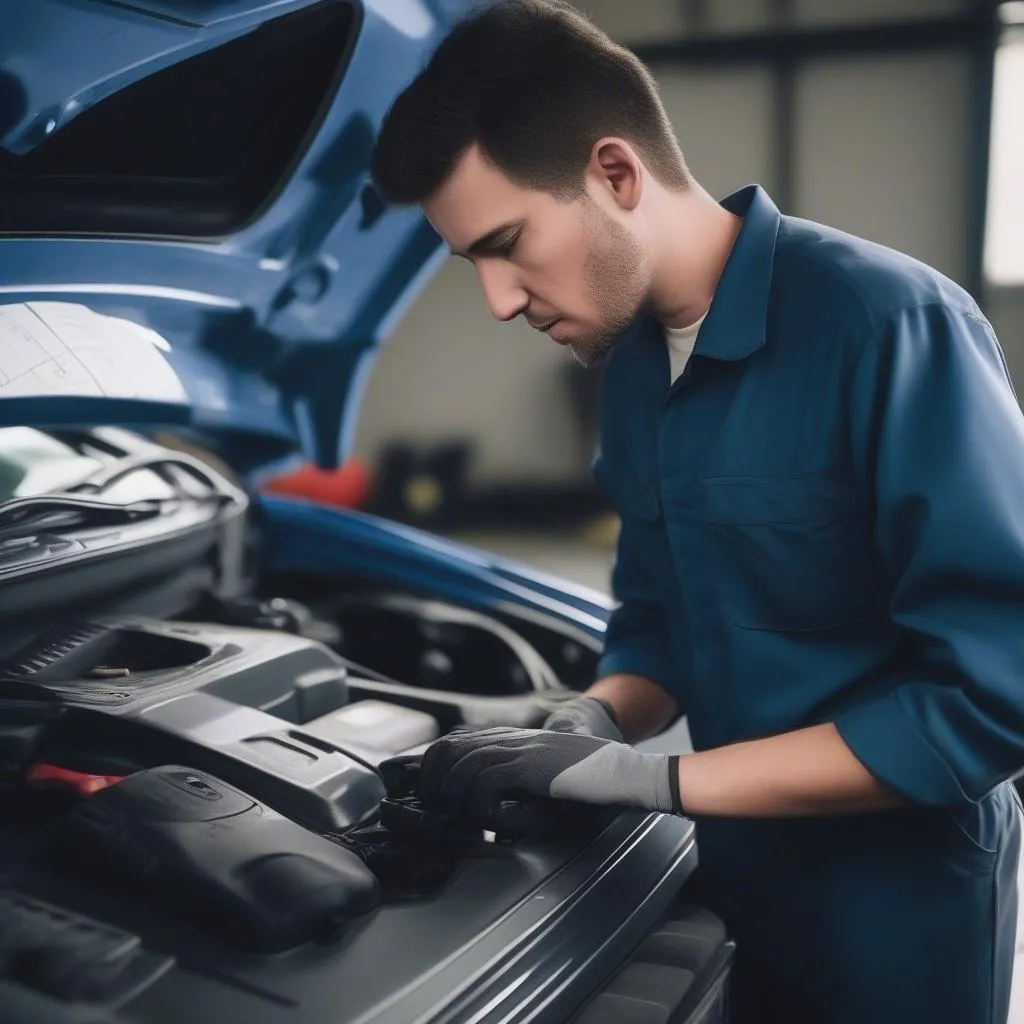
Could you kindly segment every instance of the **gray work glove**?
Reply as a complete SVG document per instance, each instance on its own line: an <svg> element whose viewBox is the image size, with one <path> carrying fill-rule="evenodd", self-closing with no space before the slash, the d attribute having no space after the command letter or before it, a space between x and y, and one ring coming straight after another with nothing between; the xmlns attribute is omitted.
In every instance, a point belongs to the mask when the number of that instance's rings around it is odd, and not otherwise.
<svg viewBox="0 0 1024 1024"><path fill-rule="evenodd" d="M623 740L612 705L602 700L584 696L567 702L550 714L543 724L545 730L582 735L587 735L619 742Z"/></svg>
<svg viewBox="0 0 1024 1024"><path fill-rule="evenodd" d="M486 823L499 802L530 796L682 814L678 788L678 756L640 752L625 744L589 736L528 729L496 728L450 735L434 742L423 754L418 781L418 794L429 809L460 815L474 822Z"/></svg>

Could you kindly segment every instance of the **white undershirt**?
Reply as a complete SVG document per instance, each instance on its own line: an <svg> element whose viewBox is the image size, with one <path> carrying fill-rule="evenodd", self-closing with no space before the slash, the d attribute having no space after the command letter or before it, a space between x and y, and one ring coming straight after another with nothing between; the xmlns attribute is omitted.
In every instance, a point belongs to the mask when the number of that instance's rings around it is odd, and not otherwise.
<svg viewBox="0 0 1024 1024"><path fill-rule="evenodd" d="M708 312L706 312L697 321L683 328L671 328L666 326L664 329L670 362L670 383L674 382L682 373L693 351L697 338L699 330Z"/></svg>

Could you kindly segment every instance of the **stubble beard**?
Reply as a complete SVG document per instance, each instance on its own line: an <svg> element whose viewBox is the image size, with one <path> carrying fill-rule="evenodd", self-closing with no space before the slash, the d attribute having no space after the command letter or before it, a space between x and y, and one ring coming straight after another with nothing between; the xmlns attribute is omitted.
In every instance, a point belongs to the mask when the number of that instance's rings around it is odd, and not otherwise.
<svg viewBox="0 0 1024 1024"><path fill-rule="evenodd" d="M597 310L602 326L597 330L573 339L567 345L574 359L586 369L597 367L608 358L618 339L640 313L646 297L645 261L642 247L625 228L596 205L588 203L589 211L586 226L588 253L583 273L585 283Z"/></svg>

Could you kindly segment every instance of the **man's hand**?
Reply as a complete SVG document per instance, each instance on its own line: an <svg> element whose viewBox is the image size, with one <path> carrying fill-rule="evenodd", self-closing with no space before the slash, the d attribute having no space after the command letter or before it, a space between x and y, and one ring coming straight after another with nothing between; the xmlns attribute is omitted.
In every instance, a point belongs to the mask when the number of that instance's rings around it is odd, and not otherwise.
<svg viewBox="0 0 1024 1024"><path fill-rule="evenodd" d="M543 725L544 729L557 732L591 736L621 742L623 738L610 703L593 697L583 696L567 702L549 715Z"/></svg>
<svg viewBox="0 0 1024 1024"><path fill-rule="evenodd" d="M433 743L423 755L419 779L419 795L427 806L435 810L458 814L474 822L486 822L500 801L528 795L587 803L677 813L681 810L678 797L678 756L642 753L624 744L589 736L538 730L495 728L474 732L449 735Z"/></svg>
<svg viewBox="0 0 1024 1024"><path fill-rule="evenodd" d="M604 676L594 682L581 696L599 700L614 710L615 723L624 741L633 745L662 732L677 718L680 709L675 699L656 683L641 676L620 673Z"/></svg>

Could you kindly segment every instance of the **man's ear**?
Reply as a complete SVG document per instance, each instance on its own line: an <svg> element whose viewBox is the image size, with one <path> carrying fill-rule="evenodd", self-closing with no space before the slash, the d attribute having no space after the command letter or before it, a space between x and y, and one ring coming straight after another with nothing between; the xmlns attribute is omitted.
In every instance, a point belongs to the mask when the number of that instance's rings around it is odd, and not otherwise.
<svg viewBox="0 0 1024 1024"><path fill-rule="evenodd" d="M638 155L631 145L620 138L608 137L600 140L594 144L586 173L593 186L607 193L619 207L625 210L634 210L639 204L644 192L645 169Z"/></svg>

